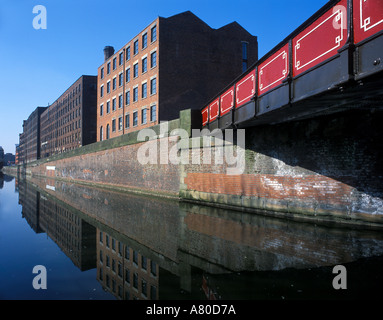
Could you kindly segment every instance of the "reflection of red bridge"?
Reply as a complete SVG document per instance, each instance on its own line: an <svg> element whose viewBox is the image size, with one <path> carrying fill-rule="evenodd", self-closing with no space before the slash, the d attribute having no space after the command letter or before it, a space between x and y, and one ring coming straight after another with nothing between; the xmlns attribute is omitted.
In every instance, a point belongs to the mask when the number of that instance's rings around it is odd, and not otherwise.
<svg viewBox="0 0 383 320"><path fill-rule="evenodd" d="M272 50L224 89L201 110L203 127L212 130L218 128L223 129L233 127L241 128L260 124L281 122L312 117L317 114L330 113L350 108L371 107L383 107L383 33L383 0L332 0L327 4Z"/></svg>

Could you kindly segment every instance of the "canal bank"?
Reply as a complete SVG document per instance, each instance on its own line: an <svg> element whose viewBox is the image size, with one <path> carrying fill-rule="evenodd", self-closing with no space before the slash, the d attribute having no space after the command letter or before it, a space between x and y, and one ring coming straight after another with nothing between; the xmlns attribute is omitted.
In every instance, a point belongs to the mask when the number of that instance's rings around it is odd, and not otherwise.
<svg viewBox="0 0 383 320"><path fill-rule="evenodd" d="M212 206L317 223L337 223L366 227L381 227L383 223L383 169L382 112L354 111L350 108L347 112L294 122L249 128L243 132L235 130L233 140L230 132L219 132L206 139L195 135L200 132L198 115L189 110L182 111L178 119L152 127L146 131L138 131L112 139L95 143L81 148L13 168L3 168L7 174L43 177L112 189L175 199Z"/></svg>

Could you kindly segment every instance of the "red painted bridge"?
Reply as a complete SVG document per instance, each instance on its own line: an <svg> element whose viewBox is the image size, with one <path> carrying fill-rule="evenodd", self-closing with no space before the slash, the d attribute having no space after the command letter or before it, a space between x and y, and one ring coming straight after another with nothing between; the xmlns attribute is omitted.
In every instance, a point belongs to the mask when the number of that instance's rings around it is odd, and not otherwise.
<svg viewBox="0 0 383 320"><path fill-rule="evenodd" d="M355 108L383 108L383 0L335 0L329 2L272 50L219 93L201 109L202 127L210 129L242 128L264 124L272 124L308 118L323 114L327 114Z"/></svg>

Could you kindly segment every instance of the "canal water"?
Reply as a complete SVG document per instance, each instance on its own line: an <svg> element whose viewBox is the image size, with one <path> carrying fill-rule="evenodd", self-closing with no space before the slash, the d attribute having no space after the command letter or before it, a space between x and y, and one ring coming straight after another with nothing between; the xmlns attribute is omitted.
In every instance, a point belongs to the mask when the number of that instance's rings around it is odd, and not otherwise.
<svg viewBox="0 0 383 320"><path fill-rule="evenodd" d="M47 179L22 179L0 174L0 300L177 300L320 300L383 299L383 232L379 230L366 230L291 221L235 211L219 209L171 200L161 199L117 192Z"/></svg>

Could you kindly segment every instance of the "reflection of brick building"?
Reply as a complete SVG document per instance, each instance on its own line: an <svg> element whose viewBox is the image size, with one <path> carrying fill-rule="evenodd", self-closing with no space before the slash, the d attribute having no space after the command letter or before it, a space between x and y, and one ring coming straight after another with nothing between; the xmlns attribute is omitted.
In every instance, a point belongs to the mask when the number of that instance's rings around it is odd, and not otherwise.
<svg viewBox="0 0 383 320"><path fill-rule="evenodd" d="M97 280L101 283L104 288L120 299L129 300L154 300L158 299L159 267L154 261L142 255L137 251L101 230L97 229Z"/></svg>
<svg viewBox="0 0 383 320"><path fill-rule="evenodd" d="M104 47L105 61L98 69L97 118L97 141L115 137L168 120L177 118L181 109L198 109L230 81L241 73L243 69L257 60L258 51L257 38L251 35L238 24L234 22L219 29L213 29L189 11L167 18L160 17L155 20L140 33L115 53L113 47Z"/></svg>
<svg viewBox="0 0 383 320"><path fill-rule="evenodd" d="M97 76L83 76L78 79L51 105L41 115L41 158L75 149L83 145L87 145L96 141L96 96Z"/></svg>

